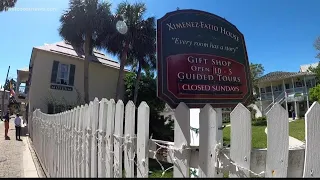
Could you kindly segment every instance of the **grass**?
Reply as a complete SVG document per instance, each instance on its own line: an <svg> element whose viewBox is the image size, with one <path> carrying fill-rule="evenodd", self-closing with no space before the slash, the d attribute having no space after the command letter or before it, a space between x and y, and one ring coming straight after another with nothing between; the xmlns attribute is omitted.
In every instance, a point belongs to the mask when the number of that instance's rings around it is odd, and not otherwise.
<svg viewBox="0 0 320 180"><path fill-rule="evenodd" d="M255 148L266 148L267 146L267 135L265 134L265 130L266 126L252 126L252 147ZM223 140L225 144L230 144L230 135L231 127L225 127L223 130Z"/></svg>
<svg viewBox="0 0 320 180"><path fill-rule="evenodd" d="M289 135L301 141L305 142L305 120L295 120L297 121L290 122L289 125Z"/></svg>

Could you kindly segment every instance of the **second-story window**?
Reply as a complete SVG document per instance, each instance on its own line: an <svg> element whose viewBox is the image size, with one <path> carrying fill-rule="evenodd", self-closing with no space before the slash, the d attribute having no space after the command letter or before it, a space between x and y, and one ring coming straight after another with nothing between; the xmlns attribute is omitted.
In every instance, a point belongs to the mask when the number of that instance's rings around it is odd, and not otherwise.
<svg viewBox="0 0 320 180"><path fill-rule="evenodd" d="M69 85L69 74L70 70L69 69L69 65L60 63L59 65L57 77L57 81L55 81L59 84Z"/></svg>
<svg viewBox="0 0 320 180"><path fill-rule="evenodd" d="M69 64L61 63L57 61L53 61L52 71L51 76L51 83L56 84L60 84L65 85L72 86L74 85L75 69L75 65L71 64Z"/></svg>

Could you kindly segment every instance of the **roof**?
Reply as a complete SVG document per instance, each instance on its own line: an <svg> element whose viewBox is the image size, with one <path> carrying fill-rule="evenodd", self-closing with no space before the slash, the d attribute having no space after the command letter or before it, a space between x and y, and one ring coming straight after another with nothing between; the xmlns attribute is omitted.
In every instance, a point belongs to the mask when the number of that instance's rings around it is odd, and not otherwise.
<svg viewBox="0 0 320 180"><path fill-rule="evenodd" d="M26 68L17 69L17 71L21 71L28 72L29 71L29 67L24 67Z"/></svg>
<svg viewBox="0 0 320 180"><path fill-rule="evenodd" d="M275 72L271 72L263 76L257 80L258 83L267 82L273 81L282 80L294 77L315 75L314 73L310 72L289 72L277 71Z"/></svg>
<svg viewBox="0 0 320 180"><path fill-rule="evenodd" d="M55 53L71 56L78 58L84 59L84 52L81 48L77 48L68 43L64 42L66 41L63 41L59 42L51 44L46 44L43 46L33 47L36 49L42 50ZM93 57L92 55L89 60L93 62L97 62L107 66L112 67L119 68L120 66L121 65L117 62L112 60L108 57L102 52L95 49L94 49L93 53Z"/></svg>
<svg viewBox="0 0 320 180"><path fill-rule="evenodd" d="M311 64L300 65L300 72L306 72L309 70L309 66L310 67L316 68L318 66L319 62Z"/></svg>

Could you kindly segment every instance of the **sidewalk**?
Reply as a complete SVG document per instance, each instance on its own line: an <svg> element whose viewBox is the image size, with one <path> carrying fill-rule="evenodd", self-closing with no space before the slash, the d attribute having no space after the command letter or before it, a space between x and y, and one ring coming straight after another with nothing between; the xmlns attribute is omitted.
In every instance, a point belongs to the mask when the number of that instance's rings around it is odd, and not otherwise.
<svg viewBox="0 0 320 180"><path fill-rule="evenodd" d="M15 133L14 118L10 118L10 125L8 135L10 138L10 140L5 140L4 135L4 123L0 120L0 178L11 178L26 177L24 178L31 177L38 177L38 175L32 156L30 152L30 146L28 143L27 131L27 127L22 127L21 132L21 137L22 141L17 141L15 137Z"/></svg>

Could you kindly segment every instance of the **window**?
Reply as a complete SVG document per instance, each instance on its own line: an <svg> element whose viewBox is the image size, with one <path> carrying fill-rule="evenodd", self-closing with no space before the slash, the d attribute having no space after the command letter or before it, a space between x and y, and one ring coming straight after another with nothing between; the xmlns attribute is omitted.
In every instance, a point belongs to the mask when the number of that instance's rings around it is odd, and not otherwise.
<svg viewBox="0 0 320 180"><path fill-rule="evenodd" d="M60 84L64 85L73 86L74 84L75 69L75 65L71 64L67 64L61 63L57 61L53 61L53 63L51 75L51 83L56 84Z"/></svg>
<svg viewBox="0 0 320 180"><path fill-rule="evenodd" d="M265 88L260 88L261 93L265 93Z"/></svg>
<svg viewBox="0 0 320 180"><path fill-rule="evenodd" d="M301 81L297 81L295 84L295 87L302 87L303 86Z"/></svg>
<svg viewBox="0 0 320 180"><path fill-rule="evenodd" d="M69 71L70 73L69 65L65 64L59 64L58 70L57 79L56 83L59 84L69 85Z"/></svg>
<svg viewBox="0 0 320 180"><path fill-rule="evenodd" d="M266 87L266 92L268 92L266 93L271 92L271 86L267 86L269 87Z"/></svg>
<svg viewBox="0 0 320 180"><path fill-rule="evenodd" d="M290 89L290 85L289 84L285 84L285 88L288 89Z"/></svg>

